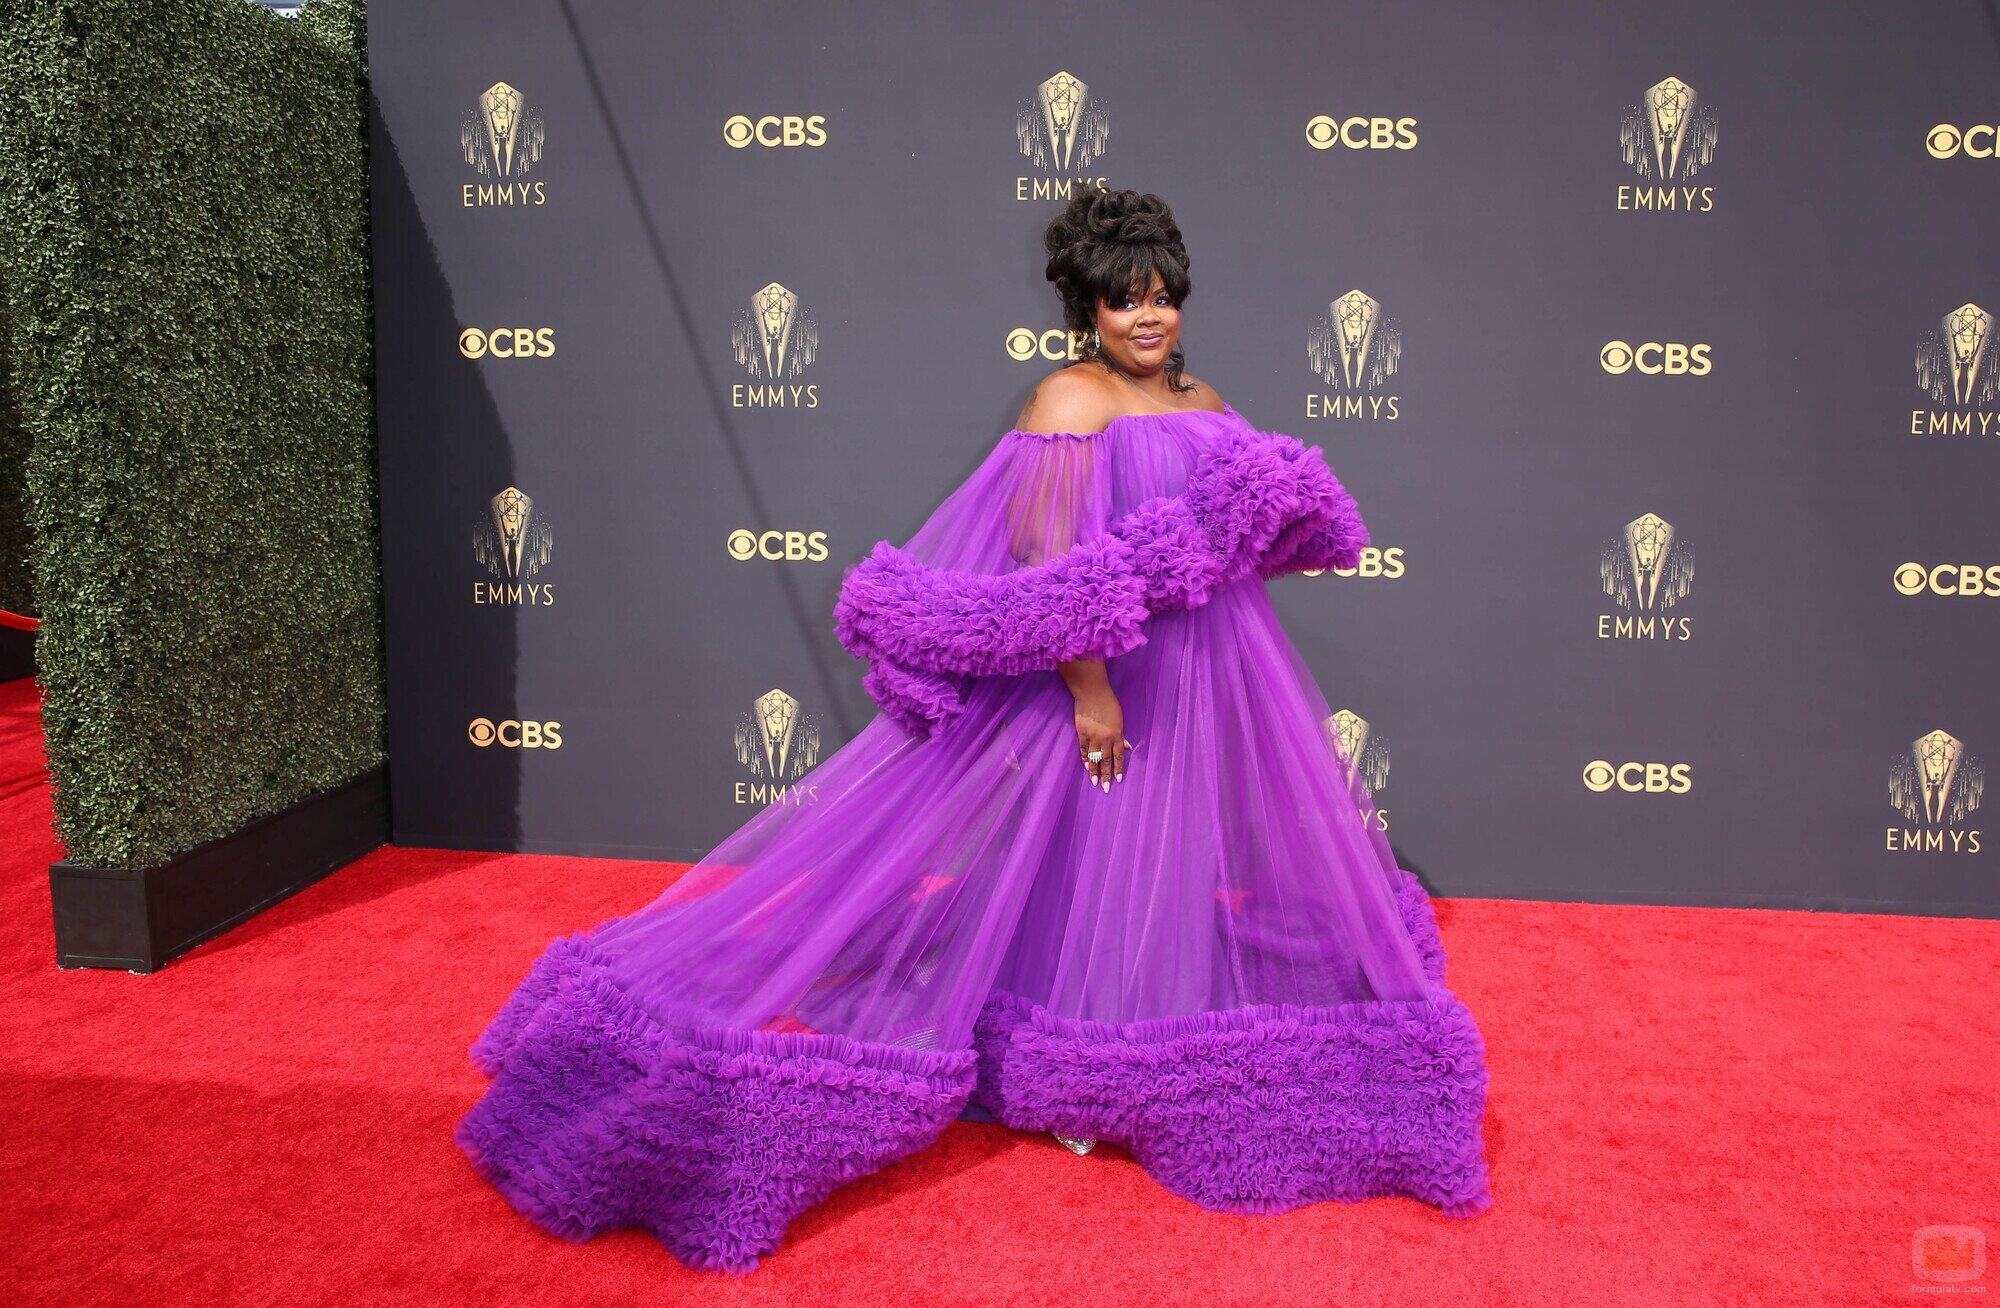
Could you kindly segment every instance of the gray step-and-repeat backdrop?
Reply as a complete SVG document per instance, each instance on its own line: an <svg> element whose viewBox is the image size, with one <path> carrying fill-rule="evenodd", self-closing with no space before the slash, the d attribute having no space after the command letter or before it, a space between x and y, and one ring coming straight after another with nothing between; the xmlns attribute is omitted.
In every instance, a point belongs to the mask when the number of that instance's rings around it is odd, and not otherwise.
<svg viewBox="0 0 2000 1308"><path fill-rule="evenodd" d="M1183 338L1188 364L1255 424L1319 444L1361 504L1377 543L1357 571L1276 580L1274 597L1359 757L1401 860L1443 895L1996 914L2000 863L1982 830L2000 734L1993 673L2000 608L2000 332L2000 37L1982 4L1385 5L1144 3L650 5L629 0L424 0L372 12L376 296L395 840L460 848L693 860L764 805L815 803L813 769L873 715L829 617L842 571L880 537L901 541L1010 426L1026 393L1069 349L1039 253L1043 223L1076 186L1149 189L1174 205L1193 259Z"/></svg>

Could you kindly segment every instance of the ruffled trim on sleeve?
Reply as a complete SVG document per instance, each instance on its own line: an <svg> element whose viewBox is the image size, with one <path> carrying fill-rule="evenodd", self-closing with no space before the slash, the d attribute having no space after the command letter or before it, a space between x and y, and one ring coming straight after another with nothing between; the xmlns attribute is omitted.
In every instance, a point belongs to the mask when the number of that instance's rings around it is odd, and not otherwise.
<svg viewBox="0 0 2000 1308"><path fill-rule="evenodd" d="M1074 658L1110 658L1145 643L1144 620L1154 612L1197 607L1221 587L1253 575L1269 578L1296 571L1354 567L1371 538L1353 499L1328 466L1319 447L1244 426L1228 432L1204 453L1181 494L1151 498L1111 523L1106 531L1041 564L995 575L930 567L884 540L846 572L834 613L836 634L849 653L871 663L863 684L885 713L919 735L929 736L962 709L971 678L1048 669Z"/></svg>
<svg viewBox="0 0 2000 1308"><path fill-rule="evenodd" d="M1078 658L1109 658L1144 643L1143 621L1150 615L1144 585L1133 569L1133 547L1113 534L1083 542L1044 563L996 576L934 568L918 562L885 540L877 543L870 555L848 571L834 613L837 636L852 655L872 662L863 684L886 713L925 736L962 708L966 681L975 676L1019 674Z"/></svg>

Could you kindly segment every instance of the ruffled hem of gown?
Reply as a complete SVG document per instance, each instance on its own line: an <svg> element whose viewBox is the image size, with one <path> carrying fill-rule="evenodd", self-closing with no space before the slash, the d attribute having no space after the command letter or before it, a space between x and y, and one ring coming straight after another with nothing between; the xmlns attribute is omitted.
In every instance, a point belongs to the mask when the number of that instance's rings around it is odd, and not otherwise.
<svg viewBox="0 0 2000 1308"><path fill-rule="evenodd" d="M1399 868L1398 903L1437 990L1426 999L1319 1006L1263 1005L1122 1024L1064 1019L1017 995L992 991L966 1050L917 1050L829 1034L720 1027L694 1013L642 1009L623 989L586 933L554 940L469 1052L492 1083L454 1133L461 1150L516 1209L553 1234L578 1242L610 1228L643 1227L690 1267L745 1273L776 1247L792 1221L839 1186L924 1148L975 1098L1010 1127L1103 1139L1123 1146L1164 1187L1209 1209L1265 1215L1321 1201L1404 1195L1437 1205L1446 1216L1473 1216L1491 1206L1481 1134L1487 1083L1483 1041L1466 1007L1443 986L1444 955L1429 897L1413 875Z"/></svg>

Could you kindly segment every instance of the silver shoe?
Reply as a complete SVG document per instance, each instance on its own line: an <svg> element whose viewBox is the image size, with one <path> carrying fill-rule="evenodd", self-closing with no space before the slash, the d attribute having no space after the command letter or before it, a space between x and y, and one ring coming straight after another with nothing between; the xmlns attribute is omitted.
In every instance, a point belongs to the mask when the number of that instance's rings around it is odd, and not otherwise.
<svg viewBox="0 0 2000 1308"><path fill-rule="evenodd" d="M1053 1137L1071 1151L1080 1156L1088 1153L1096 1146L1097 1140L1066 1136L1059 1133L1052 1132Z"/></svg>

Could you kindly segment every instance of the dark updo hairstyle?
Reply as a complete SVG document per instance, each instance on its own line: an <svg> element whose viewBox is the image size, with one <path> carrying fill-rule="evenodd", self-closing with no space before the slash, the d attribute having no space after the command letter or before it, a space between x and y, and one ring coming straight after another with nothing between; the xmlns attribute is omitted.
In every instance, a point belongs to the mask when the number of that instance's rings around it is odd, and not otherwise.
<svg viewBox="0 0 2000 1308"><path fill-rule="evenodd" d="M1045 273L1062 299L1066 327L1087 339L1078 362L1094 359L1114 368L1093 343L1095 310L1099 297L1112 305L1143 293L1157 270L1170 301L1178 308L1189 293L1188 256L1170 207L1158 195L1126 189L1113 191L1081 188L1045 228L1044 243L1048 258ZM1193 390L1193 383L1183 383L1184 356L1178 341L1164 368L1171 391Z"/></svg>

